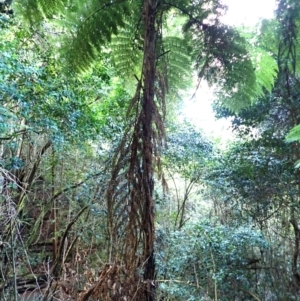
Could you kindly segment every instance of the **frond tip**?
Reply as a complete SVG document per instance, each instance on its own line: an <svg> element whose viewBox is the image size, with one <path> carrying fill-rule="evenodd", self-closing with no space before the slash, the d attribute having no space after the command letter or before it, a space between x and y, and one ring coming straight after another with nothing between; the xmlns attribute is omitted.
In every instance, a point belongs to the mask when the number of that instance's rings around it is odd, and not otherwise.
<svg viewBox="0 0 300 301"><path fill-rule="evenodd" d="M46 18L50 18L62 11L67 3L67 1L61 0L22 0L14 2L14 8L18 11L22 12L22 16L32 25L39 25L42 21L42 20Z"/></svg>
<svg viewBox="0 0 300 301"><path fill-rule="evenodd" d="M286 136L285 138L286 142L293 142L300 141L300 124L292 128Z"/></svg>

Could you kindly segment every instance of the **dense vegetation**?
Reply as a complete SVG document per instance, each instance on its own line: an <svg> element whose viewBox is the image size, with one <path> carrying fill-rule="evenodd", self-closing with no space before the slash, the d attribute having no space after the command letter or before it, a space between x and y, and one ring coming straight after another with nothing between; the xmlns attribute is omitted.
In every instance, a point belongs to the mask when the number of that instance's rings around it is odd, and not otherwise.
<svg viewBox="0 0 300 301"><path fill-rule="evenodd" d="M0 1L0 300L90 300L145 301L162 300L267 301L300 300L300 155L299 48L300 4L298 0L279 0L273 20L264 20L255 28L241 30L222 24L221 18L226 9L219 0L120 1L38 0ZM202 130L179 118L181 103L196 78L207 81L215 92L214 110L218 118L230 117L235 139L225 148L215 139L206 136Z"/></svg>

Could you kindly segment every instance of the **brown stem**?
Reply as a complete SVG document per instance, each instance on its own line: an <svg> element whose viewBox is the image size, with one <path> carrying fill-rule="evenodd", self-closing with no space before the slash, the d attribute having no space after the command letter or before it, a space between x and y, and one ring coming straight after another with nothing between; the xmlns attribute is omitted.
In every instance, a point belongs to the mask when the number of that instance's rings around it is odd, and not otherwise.
<svg viewBox="0 0 300 301"><path fill-rule="evenodd" d="M142 178L142 184L145 198L144 203L144 216L142 217L144 226L144 245L143 256L145 261L144 270L144 280L146 284L145 291L145 300L150 301L156 300L155 299L154 291L155 287L154 283L155 273L154 244L154 211L153 190L154 186L153 173L153 141L154 135L152 127L155 104L154 102L155 88L156 58L156 36L157 38L156 24L157 0L144 0L144 23L145 27L144 46L143 76L144 84L144 88L142 102L142 131L143 135L142 150L142 167L143 171Z"/></svg>
<svg viewBox="0 0 300 301"><path fill-rule="evenodd" d="M180 220L178 228L182 228L185 222L184 223L184 218L186 206L187 201L189 197L189 195L195 183L194 181L191 181L186 189L183 202L178 213L178 216L180 213ZM177 218L176 219L177 221Z"/></svg>
<svg viewBox="0 0 300 301"><path fill-rule="evenodd" d="M294 210L292 209L291 217L290 222L292 224L294 231L294 248L292 264L292 271L295 282L297 288L300 288L300 276L297 270L298 268L298 260L300 248L300 231L299 226L294 214Z"/></svg>

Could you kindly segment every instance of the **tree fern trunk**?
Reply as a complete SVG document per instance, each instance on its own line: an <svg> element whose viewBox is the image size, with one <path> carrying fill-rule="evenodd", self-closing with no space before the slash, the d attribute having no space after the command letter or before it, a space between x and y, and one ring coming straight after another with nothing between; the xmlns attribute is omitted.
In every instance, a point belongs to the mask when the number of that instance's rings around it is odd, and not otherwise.
<svg viewBox="0 0 300 301"><path fill-rule="evenodd" d="M155 264L154 253L154 211L153 190L154 186L153 173L153 141L154 135L152 126L153 120L154 108L156 59L156 18L157 0L144 0L144 23L145 27L144 46L143 75L143 84L142 113L142 131L143 135L142 148L142 168L143 174L142 179L142 183L144 194L144 204L142 221L143 225L144 238L143 255L145 262L144 268L145 294L145 300L150 301L155 300L154 291Z"/></svg>

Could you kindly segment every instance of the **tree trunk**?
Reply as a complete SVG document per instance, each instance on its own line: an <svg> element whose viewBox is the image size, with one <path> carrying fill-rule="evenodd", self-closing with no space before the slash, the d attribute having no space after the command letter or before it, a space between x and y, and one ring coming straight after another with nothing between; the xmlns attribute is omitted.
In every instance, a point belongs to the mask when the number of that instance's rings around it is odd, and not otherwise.
<svg viewBox="0 0 300 301"><path fill-rule="evenodd" d="M154 186L153 173L153 133L152 122L153 124L155 85L156 61L156 18L157 0L144 0L144 23L145 27L144 46L143 75L143 84L142 113L142 131L143 135L142 150L142 168L143 172L142 183L145 195L144 206L144 215L142 218L144 237L143 255L145 262L144 269L145 295L145 300L150 301L155 300L154 292L155 286L154 282L155 274L154 243L154 209L153 190Z"/></svg>

